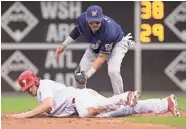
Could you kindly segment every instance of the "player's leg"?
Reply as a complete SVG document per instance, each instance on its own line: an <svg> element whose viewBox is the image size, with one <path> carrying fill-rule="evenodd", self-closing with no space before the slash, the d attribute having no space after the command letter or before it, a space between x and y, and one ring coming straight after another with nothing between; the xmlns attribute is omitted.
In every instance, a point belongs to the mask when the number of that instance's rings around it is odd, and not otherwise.
<svg viewBox="0 0 186 129"><path fill-rule="evenodd" d="M123 93L123 81L120 73L120 69L122 61L125 55L128 50L128 47L125 41L121 40L123 41L118 42L114 48L109 58L107 64L108 62L108 74L110 78L112 85L115 96L117 94L119 94Z"/></svg>
<svg viewBox="0 0 186 129"><path fill-rule="evenodd" d="M119 95L115 95L111 97L102 99L99 98L100 94L97 95L97 99L95 96L92 100L94 100L91 107L97 109L97 110L101 109L101 111L107 112L118 109L121 105L128 105L134 107L132 106L136 106L136 104L137 104L140 97L140 93L138 91L134 91L134 92L129 91L124 93L123 93ZM100 113L99 111L98 113Z"/></svg>
<svg viewBox="0 0 186 129"><path fill-rule="evenodd" d="M109 111L118 109L122 104L126 105L127 104L131 106L135 106L140 96L139 92L135 91L136 92L131 92L121 93L123 94L113 96L109 98L105 98L105 97L99 94L95 91L91 89L82 89L77 95L75 99L76 103L76 108L78 112L80 117L90 117L96 114L103 112L107 112Z"/></svg>
<svg viewBox="0 0 186 129"><path fill-rule="evenodd" d="M162 114L167 112L170 111L174 116L179 117L180 115L180 109L179 109L176 97L173 95L171 95L166 98L160 99L154 99L142 100L138 101L138 104L134 107L124 106L117 110L106 113L102 113L97 115L96 117L117 117L130 115L134 114L151 113L158 114Z"/></svg>
<svg viewBox="0 0 186 129"><path fill-rule="evenodd" d="M168 111L167 101L159 99L150 99L146 100L139 100L137 105L135 107L125 106L124 106L117 110L116 111L112 111L110 112L97 115L97 117L118 117L131 115L135 114L150 113L164 113Z"/></svg>
<svg viewBox="0 0 186 129"><path fill-rule="evenodd" d="M106 99L105 97L99 94L95 91L91 89L85 88L86 89L82 89L78 91L76 95L75 100L76 109L80 117L88 117L92 115L90 114L94 114L98 112L99 112L96 107L95 109L94 106L95 108L95 103L98 103L95 101L105 101ZM100 110L102 110L101 108ZM93 113L90 113L91 112Z"/></svg>
<svg viewBox="0 0 186 129"><path fill-rule="evenodd" d="M129 91L118 95L115 95L111 97L107 98L107 100L111 103L113 103L118 104L118 100L120 100L119 103L123 105L128 105L132 107L136 106L136 103L137 105L139 98L140 100L140 96L141 96L139 91L135 91L133 92Z"/></svg>
<svg viewBox="0 0 186 129"><path fill-rule="evenodd" d="M161 99L151 99L144 101L146 100L139 102L139 106L135 107L135 111L138 113L146 113L150 112L154 113L159 114L165 113L169 111L175 116L180 116L180 110L179 108L177 99L175 95L173 94L165 98Z"/></svg>

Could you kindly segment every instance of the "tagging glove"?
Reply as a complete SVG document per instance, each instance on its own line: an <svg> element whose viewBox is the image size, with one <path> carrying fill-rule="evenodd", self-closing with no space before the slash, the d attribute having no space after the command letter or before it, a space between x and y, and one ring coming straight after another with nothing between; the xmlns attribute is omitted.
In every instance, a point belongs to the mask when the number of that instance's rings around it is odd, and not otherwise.
<svg viewBox="0 0 186 129"><path fill-rule="evenodd" d="M82 87L82 85L86 86L87 80L88 78L85 74L85 72L80 70L80 65L77 70L75 72L74 76L77 83L77 85L81 85Z"/></svg>

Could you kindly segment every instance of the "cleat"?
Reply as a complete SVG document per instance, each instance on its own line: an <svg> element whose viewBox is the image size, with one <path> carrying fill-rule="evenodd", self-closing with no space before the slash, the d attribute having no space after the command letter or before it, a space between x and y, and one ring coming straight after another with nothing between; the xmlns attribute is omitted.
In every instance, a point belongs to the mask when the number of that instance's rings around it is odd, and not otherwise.
<svg viewBox="0 0 186 129"><path fill-rule="evenodd" d="M139 98L140 100L140 96L141 96L139 91L133 91L135 92L130 92L128 93L127 102L126 104L132 107L136 106L138 102Z"/></svg>
<svg viewBox="0 0 186 129"><path fill-rule="evenodd" d="M181 111L178 105L177 99L174 94L171 94L168 98L167 96L168 106L168 110L176 117L180 117L181 115L180 111L181 113Z"/></svg>

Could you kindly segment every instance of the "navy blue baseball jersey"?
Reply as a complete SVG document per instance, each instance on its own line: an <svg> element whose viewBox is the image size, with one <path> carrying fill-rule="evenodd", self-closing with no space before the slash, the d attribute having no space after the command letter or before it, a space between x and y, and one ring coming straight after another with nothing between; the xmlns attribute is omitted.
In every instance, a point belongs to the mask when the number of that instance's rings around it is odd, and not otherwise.
<svg viewBox="0 0 186 129"><path fill-rule="evenodd" d="M98 53L111 53L114 46L114 45L122 39L124 35L124 33L122 30L120 25L115 22L115 21L110 18L106 16L104 16L101 27L100 28L97 32L93 33L91 29L88 24L87 20L86 19L86 12L85 12L79 16L77 20L77 25L76 29L78 29L79 33L84 35L85 39L91 44L90 47L92 48L93 52ZM76 35L78 35L77 33Z"/></svg>

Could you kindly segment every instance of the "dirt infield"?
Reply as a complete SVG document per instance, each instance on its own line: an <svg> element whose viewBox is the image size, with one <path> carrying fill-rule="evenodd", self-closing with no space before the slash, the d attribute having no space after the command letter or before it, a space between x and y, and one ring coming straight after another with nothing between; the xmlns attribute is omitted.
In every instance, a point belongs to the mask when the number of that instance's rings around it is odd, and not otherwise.
<svg viewBox="0 0 186 129"><path fill-rule="evenodd" d="M13 119L7 118L5 117L7 113L2 113L1 119L2 129L42 129L40 128L47 129L123 129L121 128L128 129L137 129L135 128L142 129L184 129L182 128L164 125L158 125L147 123L134 123L127 121L122 121L118 118L76 118L78 117L70 118L48 118L44 117L27 119ZM169 114L162 115L162 117L172 117L172 114L168 113ZM147 114L143 115L146 116L159 117L159 115L154 116ZM182 117L186 117L186 113L185 111L182 115ZM137 114L136 117L138 116Z"/></svg>

